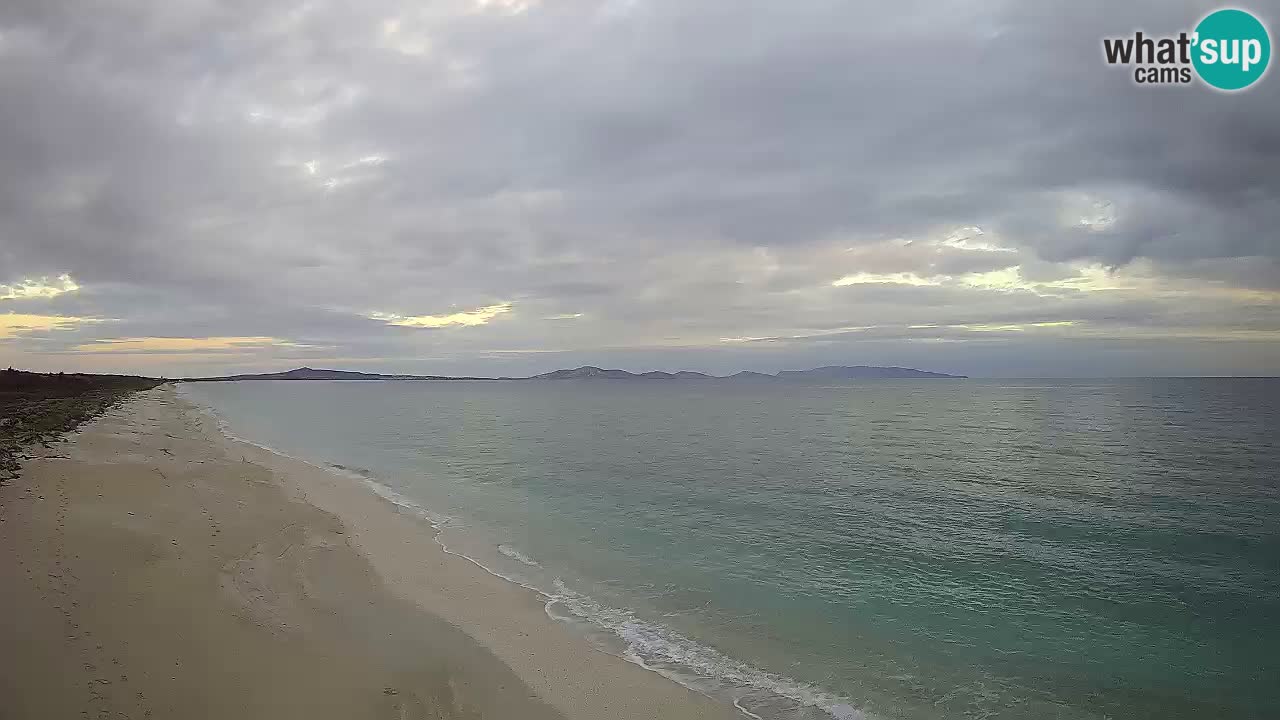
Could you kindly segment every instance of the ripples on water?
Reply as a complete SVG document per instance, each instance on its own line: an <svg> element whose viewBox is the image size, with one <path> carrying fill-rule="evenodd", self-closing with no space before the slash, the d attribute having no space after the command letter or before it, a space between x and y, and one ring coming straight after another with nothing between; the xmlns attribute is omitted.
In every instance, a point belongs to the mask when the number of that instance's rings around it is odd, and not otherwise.
<svg viewBox="0 0 1280 720"><path fill-rule="evenodd" d="M782 384L579 382L549 383L249 383L188 386L186 392L214 407L235 432L314 461L354 468L447 521L444 541L488 567L549 593L549 607L611 649L765 717L992 718L1271 718L1280 716L1280 622L1280 450L1280 382L1263 380L1137 380L1108 382L883 381L830 387Z"/></svg>

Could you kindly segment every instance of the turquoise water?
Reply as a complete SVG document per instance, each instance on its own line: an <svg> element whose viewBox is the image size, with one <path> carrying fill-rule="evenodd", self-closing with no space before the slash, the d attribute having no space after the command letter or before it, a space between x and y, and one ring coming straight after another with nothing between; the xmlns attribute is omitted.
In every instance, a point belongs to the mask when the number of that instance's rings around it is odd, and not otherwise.
<svg viewBox="0 0 1280 720"><path fill-rule="evenodd" d="M699 382L391 383L264 382L187 385L182 391L213 408L234 434L378 483L402 503L423 508L442 526L441 542L501 574L549 594L548 613L574 624L602 645L765 718L1224 718L1280 718L1280 382L1268 380L982 381L872 381L838 386Z"/></svg>

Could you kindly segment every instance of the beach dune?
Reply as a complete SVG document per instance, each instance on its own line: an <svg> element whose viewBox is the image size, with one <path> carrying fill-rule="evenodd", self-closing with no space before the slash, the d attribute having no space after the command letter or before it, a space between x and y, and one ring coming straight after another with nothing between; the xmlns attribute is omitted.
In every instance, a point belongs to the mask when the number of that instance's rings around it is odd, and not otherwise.
<svg viewBox="0 0 1280 720"><path fill-rule="evenodd" d="M209 419L167 386L144 392L25 461L21 475L0 488L0 719L13 718L592 718L728 718L733 710L592 646L546 615L541 598L439 548L425 522L403 513L352 480L223 436Z"/></svg>

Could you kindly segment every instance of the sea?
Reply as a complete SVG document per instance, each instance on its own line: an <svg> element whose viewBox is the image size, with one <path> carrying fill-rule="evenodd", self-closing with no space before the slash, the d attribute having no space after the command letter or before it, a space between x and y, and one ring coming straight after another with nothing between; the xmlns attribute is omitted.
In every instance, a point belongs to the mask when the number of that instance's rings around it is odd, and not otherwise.
<svg viewBox="0 0 1280 720"><path fill-rule="evenodd" d="M439 543L509 580L543 592L548 613L602 648L765 720L1077 719L1280 719L1280 379L963 380L827 383L694 381L346 382L257 381L182 385L180 392L217 416L226 432L338 472L435 526Z"/></svg>

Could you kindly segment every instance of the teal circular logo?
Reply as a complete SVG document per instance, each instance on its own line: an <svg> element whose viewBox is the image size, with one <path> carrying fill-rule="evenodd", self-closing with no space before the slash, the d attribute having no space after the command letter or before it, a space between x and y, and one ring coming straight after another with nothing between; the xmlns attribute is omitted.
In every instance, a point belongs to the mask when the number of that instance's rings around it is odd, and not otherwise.
<svg viewBox="0 0 1280 720"><path fill-rule="evenodd" d="M1250 13L1236 9L1222 9L1208 15L1195 27L1193 58L1193 65L1202 80L1216 89L1231 91L1243 89L1253 84L1265 73L1270 57L1270 40L1266 27Z"/></svg>

